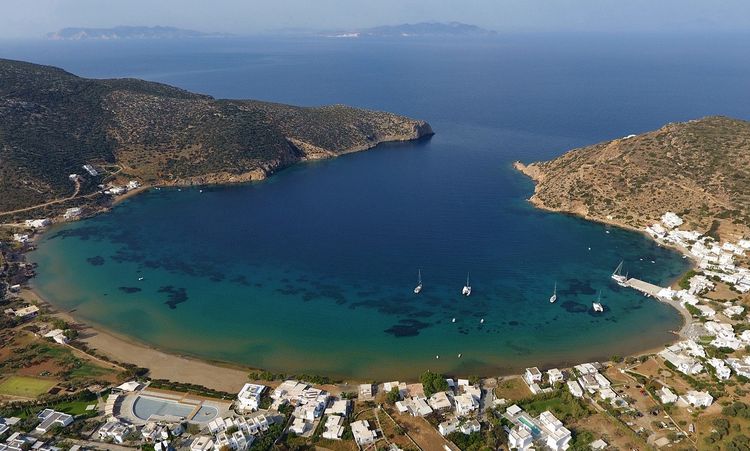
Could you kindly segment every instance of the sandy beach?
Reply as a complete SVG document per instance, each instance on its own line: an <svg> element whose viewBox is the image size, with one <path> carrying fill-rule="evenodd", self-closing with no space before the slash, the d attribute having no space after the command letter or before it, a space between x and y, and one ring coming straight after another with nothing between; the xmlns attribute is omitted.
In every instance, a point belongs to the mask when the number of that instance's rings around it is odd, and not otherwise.
<svg viewBox="0 0 750 451"><path fill-rule="evenodd" d="M90 326L82 323L69 313L59 311L32 289L23 289L22 296L25 300L45 306L57 316L71 323L75 323L79 328L79 340L98 352L122 363L129 363L142 367L149 368L151 378L158 379L167 379L171 381L196 384L217 390L233 393L238 392L244 383L248 382L248 373L253 369L216 362L211 362L164 352L126 338Z"/></svg>

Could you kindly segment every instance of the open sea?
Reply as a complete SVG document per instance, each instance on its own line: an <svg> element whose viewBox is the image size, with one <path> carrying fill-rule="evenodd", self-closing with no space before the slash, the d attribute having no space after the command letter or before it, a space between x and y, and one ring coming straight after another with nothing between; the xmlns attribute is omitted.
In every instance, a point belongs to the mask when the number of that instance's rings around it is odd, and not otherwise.
<svg viewBox="0 0 750 451"><path fill-rule="evenodd" d="M78 42L0 41L0 56L59 66L87 77L138 77L224 98L250 98L304 105L340 103L398 113L429 121L436 133L429 141L382 145L373 150L286 169L263 182L234 186L151 190L95 218L51 228L30 258L41 265L33 286L58 307L85 321L166 350L288 373L313 373L360 379L413 378L426 369L458 375L507 373L530 365L545 367L621 355L665 344L681 324L681 316L671 308L613 284L608 276L622 259L629 275L665 285L685 271L689 262L638 234L535 209L526 202L534 185L511 167L513 162L553 158L572 148L654 129L666 123L719 114L750 119L750 40L747 35L620 35L514 34L476 40L273 38L239 38L168 41ZM590 306L600 293L606 312L594 315ZM419 296L412 293L420 267L425 288ZM473 295L459 294L469 271ZM556 282L558 302L548 301Z"/></svg>

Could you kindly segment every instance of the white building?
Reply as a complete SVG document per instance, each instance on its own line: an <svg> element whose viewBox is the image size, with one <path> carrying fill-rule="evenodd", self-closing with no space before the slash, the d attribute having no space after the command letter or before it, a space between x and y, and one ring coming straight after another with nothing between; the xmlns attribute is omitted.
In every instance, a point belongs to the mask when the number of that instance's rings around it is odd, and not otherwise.
<svg viewBox="0 0 750 451"><path fill-rule="evenodd" d="M122 423L115 419L114 421L109 421L100 427L97 433L101 440L105 440L109 439L121 445L125 440L125 438L132 429L129 425Z"/></svg>
<svg viewBox="0 0 750 451"><path fill-rule="evenodd" d="M735 373L739 376L750 378L750 361L749 363L750 358L746 357L742 360L735 358L728 358L724 361L735 371Z"/></svg>
<svg viewBox="0 0 750 451"><path fill-rule="evenodd" d="M673 229L683 224L683 220L676 214L672 212L667 212L660 218L663 224L670 229Z"/></svg>
<svg viewBox="0 0 750 451"><path fill-rule="evenodd" d="M730 368L726 366L725 362L719 359L715 358L708 359L708 364L714 368L715 372L717 378L721 380L726 380L730 378L731 372Z"/></svg>
<svg viewBox="0 0 750 451"><path fill-rule="evenodd" d="M542 374L540 370L536 367L527 368L524 373L523 377L527 384L530 385L536 383L542 382Z"/></svg>
<svg viewBox="0 0 750 451"><path fill-rule="evenodd" d="M338 415L344 417L348 416L351 410L351 401L344 399L338 399L333 401L329 407L325 409L325 415Z"/></svg>
<svg viewBox="0 0 750 451"><path fill-rule="evenodd" d="M258 384L246 383L239 392L237 398L237 403L239 410L247 412L248 411L253 411L258 410L262 395L266 387Z"/></svg>
<svg viewBox="0 0 750 451"><path fill-rule="evenodd" d="M462 423L459 429L464 435L469 435L473 433L481 431L481 426L478 420L474 419Z"/></svg>
<svg viewBox="0 0 750 451"><path fill-rule="evenodd" d="M44 335L45 338L51 338L56 342L60 344L65 344L69 341L68 340L64 333L65 332L61 329L55 329L50 331L45 334Z"/></svg>
<svg viewBox="0 0 750 451"><path fill-rule="evenodd" d="M359 399L364 400L371 400L373 397L373 388L372 384L360 384L358 388L359 394Z"/></svg>
<svg viewBox="0 0 750 451"><path fill-rule="evenodd" d="M306 432L311 428L311 423L299 417L295 417L293 421L291 426L289 427L289 431L297 435L302 435Z"/></svg>
<svg viewBox="0 0 750 451"><path fill-rule="evenodd" d="M37 306L32 305L26 307L15 310L14 313L15 316L21 318L31 318L37 316L40 310Z"/></svg>
<svg viewBox="0 0 750 451"><path fill-rule="evenodd" d="M454 432L458 429L460 423L458 419L453 418L443 422L438 425L438 431L442 436L446 436Z"/></svg>
<svg viewBox="0 0 750 451"><path fill-rule="evenodd" d="M477 399L471 395L466 393L464 393L455 397L454 398L456 412L458 416L466 416L479 408L479 403Z"/></svg>
<svg viewBox="0 0 750 451"><path fill-rule="evenodd" d="M687 404L697 407L709 407L713 402L713 397L707 392L701 392L692 390L683 395L680 399Z"/></svg>
<svg viewBox="0 0 750 451"><path fill-rule="evenodd" d="M706 305L701 304L697 304L693 306L699 310L702 317L711 318L715 316L716 312L715 310L710 307Z"/></svg>
<svg viewBox="0 0 750 451"><path fill-rule="evenodd" d="M572 436L571 432L563 426L562 422L555 417L551 412L546 411L539 415L539 422L546 437L545 443L547 447L554 451L563 451L567 449Z"/></svg>
<svg viewBox="0 0 750 451"><path fill-rule="evenodd" d="M511 429L508 435L508 444L510 449L515 449L521 451L525 451L530 449L533 445L533 438L531 432L527 428L517 425Z"/></svg>
<svg viewBox="0 0 750 451"><path fill-rule="evenodd" d="M90 164L86 164L82 166L84 170L88 172L92 177L94 177L98 176L98 171Z"/></svg>
<svg viewBox="0 0 750 451"><path fill-rule="evenodd" d="M662 404L670 404L676 402L678 398L670 389L666 387L662 387L658 392Z"/></svg>
<svg viewBox="0 0 750 451"><path fill-rule="evenodd" d="M434 410L438 411L452 408L452 404L446 392L437 392L430 397L428 401L430 406Z"/></svg>
<svg viewBox="0 0 750 451"><path fill-rule="evenodd" d="M553 385L558 382L562 382L564 379L563 373L558 369L554 368L547 371L548 380L550 385Z"/></svg>
<svg viewBox="0 0 750 451"><path fill-rule="evenodd" d="M51 224L51 223L50 219L45 218L43 219L25 220L24 223L26 227L32 228L36 229L45 227Z"/></svg>
<svg viewBox="0 0 750 451"><path fill-rule="evenodd" d="M323 438L334 440L340 440L343 434L344 430L344 417L337 415L331 415L326 417L325 429L322 435Z"/></svg>
<svg viewBox="0 0 750 451"><path fill-rule="evenodd" d="M583 395L583 391L581 387L577 381L573 380L568 380L567 383L568 389L573 396L577 398L581 398Z"/></svg>
<svg viewBox="0 0 750 451"><path fill-rule="evenodd" d="M739 305L735 305L737 306L730 306L723 310L723 314L729 318L742 315L744 312L744 307Z"/></svg>
<svg viewBox="0 0 750 451"><path fill-rule="evenodd" d="M64 219L67 220L78 217L81 214L82 210L80 207L67 208L63 216Z"/></svg>
<svg viewBox="0 0 750 451"><path fill-rule="evenodd" d="M205 436L198 436L190 443L190 451L206 451L213 450L214 443L211 437Z"/></svg>
<svg viewBox="0 0 750 451"><path fill-rule="evenodd" d="M375 430L371 430L368 420L360 420L351 423L350 425L355 442L359 445L362 446L372 443L377 439L377 433Z"/></svg>
<svg viewBox="0 0 750 451"><path fill-rule="evenodd" d="M36 432L43 434L55 427L65 427L73 422L73 418L71 415L55 411L52 409L45 409L36 416L42 422L35 428Z"/></svg>

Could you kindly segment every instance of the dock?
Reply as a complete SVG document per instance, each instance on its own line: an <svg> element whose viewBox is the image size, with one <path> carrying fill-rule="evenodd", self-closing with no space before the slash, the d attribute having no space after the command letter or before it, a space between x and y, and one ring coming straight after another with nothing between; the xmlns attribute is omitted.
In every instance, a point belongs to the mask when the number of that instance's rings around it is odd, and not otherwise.
<svg viewBox="0 0 750 451"><path fill-rule="evenodd" d="M663 288L653 284L634 278L629 278L624 284L651 297L657 298L659 293Z"/></svg>

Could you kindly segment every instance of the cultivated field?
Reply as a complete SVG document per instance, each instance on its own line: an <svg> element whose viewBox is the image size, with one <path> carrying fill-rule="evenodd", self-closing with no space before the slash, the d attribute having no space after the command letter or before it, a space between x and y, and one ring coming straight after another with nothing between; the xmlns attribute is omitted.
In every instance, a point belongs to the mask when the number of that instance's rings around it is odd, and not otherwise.
<svg viewBox="0 0 750 451"><path fill-rule="evenodd" d="M0 382L0 395L28 398L34 398L47 392L59 382L49 379L45 379L23 376L11 376Z"/></svg>

